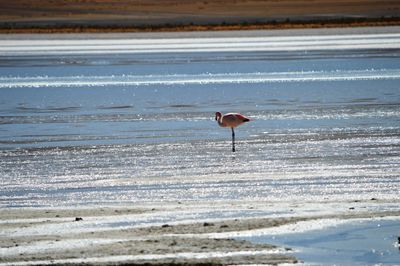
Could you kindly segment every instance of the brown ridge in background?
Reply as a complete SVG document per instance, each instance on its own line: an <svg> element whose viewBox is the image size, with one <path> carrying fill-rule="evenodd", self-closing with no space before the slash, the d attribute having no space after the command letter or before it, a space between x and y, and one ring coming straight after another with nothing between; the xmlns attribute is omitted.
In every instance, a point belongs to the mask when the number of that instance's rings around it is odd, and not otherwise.
<svg viewBox="0 0 400 266"><path fill-rule="evenodd" d="M166 31L193 30L227 30L250 29L299 28L328 27L400 25L400 1L394 0L250 0L104 0L0 0L0 32L69 32Z"/></svg>

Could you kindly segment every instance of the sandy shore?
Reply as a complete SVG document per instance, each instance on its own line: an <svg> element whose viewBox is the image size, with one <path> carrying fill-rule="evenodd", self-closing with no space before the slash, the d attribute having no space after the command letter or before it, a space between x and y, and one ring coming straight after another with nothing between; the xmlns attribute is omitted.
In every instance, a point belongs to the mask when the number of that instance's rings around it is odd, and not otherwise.
<svg viewBox="0 0 400 266"><path fill-rule="evenodd" d="M398 1L357 0L343 1L319 0L321 1L293 0L269 1L249 0L228 1L224 0L198 1L183 1L171 0L165 1L149 0L121 1L113 0L101 1L95 0L81 1L77 0L69 1L61 1L43 0L35 1L26 0L22 1L0 1L0 32L119 32L152 31L185 31L263 29L307 28L361 26L373 26L400 25L399 13L400 5Z"/></svg>
<svg viewBox="0 0 400 266"><path fill-rule="evenodd" d="M305 222L322 226L329 221L392 216L400 218L400 211L392 210L376 211L376 206L388 203L373 199L365 202L358 201L343 203L328 202L316 205L312 203L303 205L259 202L216 203L186 203L131 207L96 207L57 209L45 208L33 209L29 208L0 210L0 265L22 265L49 264L66 265L70 264L99 265L134 265L149 264L156 265L173 264L200 265L205 264L220 265L249 263L254 264L266 263L274 265L284 263L294 264L298 262L289 248L263 244L254 244L247 241L231 239L233 236L250 235L268 229L289 226L305 227L301 223ZM215 211L230 209L237 212L241 208L250 208L260 212L266 212L280 208L290 208L290 214L242 218L185 219L181 221L171 218L169 222L160 218L191 214L195 216L200 207ZM335 208L336 204L343 205L342 210L326 211ZM309 208L316 208L312 212Z"/></svg>

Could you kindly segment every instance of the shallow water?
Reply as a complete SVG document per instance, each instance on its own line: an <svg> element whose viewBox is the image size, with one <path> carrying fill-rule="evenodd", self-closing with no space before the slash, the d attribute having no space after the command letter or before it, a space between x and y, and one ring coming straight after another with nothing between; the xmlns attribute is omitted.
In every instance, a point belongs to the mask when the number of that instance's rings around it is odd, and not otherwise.
<svg viewBox="0 0 400 266"><path fill-rule="evenodd" d="M289 247L295 250L294 255L306 265L399 265L400 249L398 239L400 228L399 220L361 220L354 222L350 222L327 228L323 230L317 230L309 232L295 233L285 233L273 236L267 235L253 236L245 239L260 243L266 243Z"/></svg>
<svg viewBox="0 0 400 266"><path fill-rule="evenodd" d="M400 177L400 87L400 34L355 34L351 35L233 38L143 39L92 40L4 40L0 42L0 178L2 186L0 206L53 206L164 201L237 199L268 200L331 199L399 199ZM214 120L214 111L243 113L254 120L236 129L237 153L231 153L230 130L219 128Z"/></svg>

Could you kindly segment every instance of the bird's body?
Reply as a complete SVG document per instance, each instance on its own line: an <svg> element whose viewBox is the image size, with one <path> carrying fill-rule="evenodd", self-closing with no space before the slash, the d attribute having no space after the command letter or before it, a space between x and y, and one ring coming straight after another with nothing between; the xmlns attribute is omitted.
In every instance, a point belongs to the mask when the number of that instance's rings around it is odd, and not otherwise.
<svg viewBox="0 0 400 266"><path fill-rule="evenodd" d="M232 131L232 151L235 152L235 137L234 128L242 124L250 121L250 119L239 113L228 113L223 115L219 112L216 112L215 117L216 120L221 127L230 127Z"/></svg>
<svg viewBox="0 0 400 266"><path fill-rule="evenodd" d="M251 120L250 119L239 113L228 113L223 115L219 112L217 112L216 115L216 119L220 127L227 127L234 128L246 122L248 122Z"/></svg>

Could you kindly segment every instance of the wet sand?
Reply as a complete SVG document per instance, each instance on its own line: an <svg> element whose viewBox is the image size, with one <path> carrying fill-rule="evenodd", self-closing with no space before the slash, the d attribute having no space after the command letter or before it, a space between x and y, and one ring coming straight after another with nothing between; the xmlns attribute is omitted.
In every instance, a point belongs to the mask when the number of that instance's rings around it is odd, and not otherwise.
<svg viewBox="0 0 400 266"><path fill-rule="evenodd" d="M375 205L386 204L375 200L363 202L359 201L344 203L341 211L328 211L335 203L329 202L298 206L290 203L292 215L276 215L248 218L191 220L166 223L143 223L132 226L123 222L129 220L149 219L160 217L167 213L192 212L198 208L195 203L188 203L133 207L93 207L60 209L38 208L4 209L0 210L0 265L19 265L46 264L67 265L71 264L98 265L112 264L117 265L137 265L146 264L156 265L175 264L198 265L207 264L214 265L241 264L264 264L299 263L292 254L290 249L266 244L256 244L242 240L233 240L231 236L248 235L270 228L278 228L284 225L295 225L302 222L321 223L331 220L336 220L384 217L400 217L400 211L373 211ZM278 203L273 204L264 202L253 203L237 202L230 204L231 208L253 208L259 211L289 207ZM229 204L214 203L203 203L203 207L215 205L214 209L226 209ZM307 214L303 213L305 207L317 209ZM103 226L110 223L110 227Z"/></svg>
<svg viewBox="0 0 400 266"><path fill-rule="evenodd" d="M49 0L27 1L0 1L0 29L4 32L111 32L152 31L187 31L261 29L308 28L358 26L374 26L399 25L399 17L400 3L395 1L358 0L346 1L305 1L284 0L280 1L245 1L241 0L232 2L224 0L200 1L178 1L174 0L164 1L151 0L119 1L114 0L102 1L93 0L85 1L53 1Z"/></svg>

